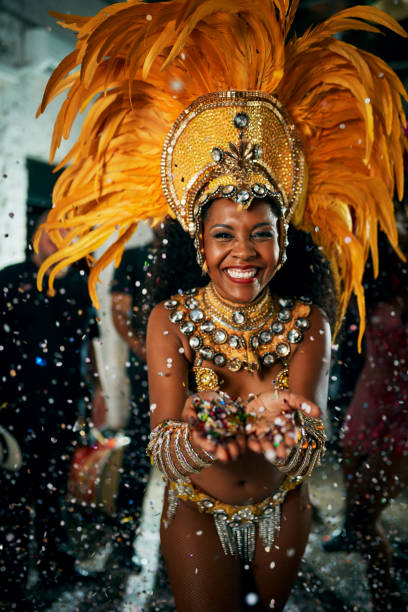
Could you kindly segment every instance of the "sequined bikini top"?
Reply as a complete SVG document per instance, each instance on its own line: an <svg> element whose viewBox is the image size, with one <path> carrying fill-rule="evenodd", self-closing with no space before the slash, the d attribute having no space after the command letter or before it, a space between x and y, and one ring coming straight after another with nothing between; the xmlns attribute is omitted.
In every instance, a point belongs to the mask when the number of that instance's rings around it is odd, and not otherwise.
<svg viewBox="0 0 408 612"><path fill-rule="evenodd" d="M194 367L201 367L204 360L220 367L225 367L234 372L245 370L253 372L264 366L271 366L279 361L283 363L287 362L294 345L302 342L304 331L310 327L309 319L311 300L307 298L272 297L268 287L251 304L240 304L229 302L220 296L211 283L205 287L181 292L163 303L168 312L170 321L178 326L183 335L188 336L188 341L195 354Z"/></svg>

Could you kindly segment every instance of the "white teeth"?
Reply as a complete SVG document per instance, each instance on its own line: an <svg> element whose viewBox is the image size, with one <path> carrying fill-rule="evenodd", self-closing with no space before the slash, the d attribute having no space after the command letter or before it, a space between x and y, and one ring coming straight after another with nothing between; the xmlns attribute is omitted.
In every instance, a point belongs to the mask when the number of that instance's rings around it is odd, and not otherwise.
<svg viewBox="0 0 408 612"><path fill-rule="evenodd" d="M235 268L228 268L227 271L228 275L234 278L241 279L247 279L255 277L257 273L258 269L256 268L242 270Z"/></svg>

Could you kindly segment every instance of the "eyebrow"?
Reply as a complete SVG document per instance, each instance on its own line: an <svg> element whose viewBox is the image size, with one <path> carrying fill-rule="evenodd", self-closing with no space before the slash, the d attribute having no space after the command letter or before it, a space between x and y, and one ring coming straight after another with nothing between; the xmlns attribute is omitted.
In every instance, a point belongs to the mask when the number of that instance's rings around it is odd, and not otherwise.
<svg viewBox="0 0 408 612"><path fill-rule="evenodd" d="M226 228L232 230L235 228L227 224L216 224L208 228L211 230L215 228ZM262 222L254 225L252 229L255 229L264 226L270 226L274 225L270 222Z"/></svg>

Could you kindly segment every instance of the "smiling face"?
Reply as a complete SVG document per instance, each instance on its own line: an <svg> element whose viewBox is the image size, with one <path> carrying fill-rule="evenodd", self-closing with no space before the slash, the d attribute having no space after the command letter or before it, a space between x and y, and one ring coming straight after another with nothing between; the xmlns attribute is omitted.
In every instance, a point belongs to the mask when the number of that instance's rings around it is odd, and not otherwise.
<svg viewBox="0 0 408 612"><path fill-rule="evenodd" d="M240 303L250 303L256 298L273 277L279 260L279 242L278 219L271 206L267 201L261 200L252 203L248 210L240 209L236 203L226 198L214 200L204 220L203 237L205 258L208 268L208 274L220 295L230 301Z"/></svg>

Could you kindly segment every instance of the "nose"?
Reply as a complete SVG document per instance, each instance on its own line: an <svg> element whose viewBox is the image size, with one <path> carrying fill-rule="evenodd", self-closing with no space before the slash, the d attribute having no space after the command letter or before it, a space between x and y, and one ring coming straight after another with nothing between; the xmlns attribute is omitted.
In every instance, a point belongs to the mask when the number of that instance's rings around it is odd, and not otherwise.
<svg viewBox="0 0 408 612"><path fill-rule="evenodd" d="M232 251L232 255L238 259L248 260L256 256L256 251L252 242L249 238L243 237L237 237L234 241Z"/></svg>

